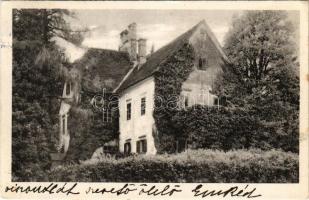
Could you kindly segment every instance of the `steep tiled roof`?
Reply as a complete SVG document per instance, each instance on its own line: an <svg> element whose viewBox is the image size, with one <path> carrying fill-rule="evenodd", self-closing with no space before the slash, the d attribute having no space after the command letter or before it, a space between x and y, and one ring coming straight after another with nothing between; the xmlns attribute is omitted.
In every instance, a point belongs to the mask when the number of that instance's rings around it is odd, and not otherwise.
<svg viewBox="0 0 309 200"><path fill-rule="evenodd" d="M211 39L219 51L224 60L228 60L227 59L220 46L218 42L204 20L199 23L186 32L181 35L171 42L165 46L161 48L149 56L146 63L141 66L140 68L136 67L135 68L130 74L123 82L117 90L117 92L118 92L122 91L131 86L151 76L157 69L161 63L165 61L165 60L175 52L181 48L184 44L189 43L189 40L193 34L202 23L206 26L206 30Z"/></svg>
<svg viewBox="0 0 309 200"><path fill-rule="evenodd" d="M96 92L102 90L102 88L106 88L109 92L116 88L124 77L128 72L133 65L133 64L130 60L128 53L111 50L91 48L83 55L84 56L73 64L82 70L82 87L90 91Z"/></svg>

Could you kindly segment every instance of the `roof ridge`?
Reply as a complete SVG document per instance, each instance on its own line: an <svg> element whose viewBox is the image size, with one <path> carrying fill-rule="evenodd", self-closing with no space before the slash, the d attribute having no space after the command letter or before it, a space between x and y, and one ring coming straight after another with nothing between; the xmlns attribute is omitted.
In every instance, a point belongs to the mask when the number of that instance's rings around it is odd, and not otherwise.
<svg viewBox="0 0 309 200"><path fill-rule="evenodd" d="M74 66L81 69L83 73L82 72L82 77L84 81L82 82L83 86L91 90L96 91L100 87L104 87L111 91L116 88L130 69L132 64L127 53L108 49L89 48L87 52L78 60L74 64ZM99 82L94 78L99 77Z"/></svg>
<svg viewBox="0 0 309 200"><path fill-rule="evenodd" d="M92 53L98 53L107 52L116 53L122 56L129 56L129 54L127 52L119 51L111 49L107 49L92 47L90 48L85 48L86 50L83 55L84 56L82 56L74 61L72 64L76 64L77 63L86 56Z"/></svg>

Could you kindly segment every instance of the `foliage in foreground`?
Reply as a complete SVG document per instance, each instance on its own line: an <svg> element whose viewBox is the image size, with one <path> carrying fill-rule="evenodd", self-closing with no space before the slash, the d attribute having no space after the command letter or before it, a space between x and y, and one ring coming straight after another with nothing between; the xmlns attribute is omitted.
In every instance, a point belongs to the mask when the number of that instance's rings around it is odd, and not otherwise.
<svg viewBox="0 0 309 200"><path fill-rule="evenodd" d="M99 162L79 165L60 166L51 171L48 175L49 181L70 181L93 182L206 182L217 182L221 183L226 182L240 182L247 183L251 182L258 183L285 183L298 182L299 173L298 172L298 155L293 153L278 151L274 150L270 151L255 150L238 150L225 152L221 151L207 150L192 150L179 154L170 155L140 156L135 157L133 156L117 160L112 158L107 158Z"/></svg>

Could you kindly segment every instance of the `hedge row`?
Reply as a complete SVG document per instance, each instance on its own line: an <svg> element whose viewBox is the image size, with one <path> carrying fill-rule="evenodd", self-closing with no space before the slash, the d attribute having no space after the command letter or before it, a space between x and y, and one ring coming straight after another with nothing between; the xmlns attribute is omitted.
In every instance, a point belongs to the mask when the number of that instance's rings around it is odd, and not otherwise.
<svg viewBox="0 0 309 200"><path fill-rule="evenodd" d="M179 111L172 117L172 123L175 129L174 140L176 139L182 138L186 140L191 144L191 148L221 149L225 151L233 149L241 149L256 148L264 150L277 149L281 149L284 151L297 153L299 140L298 139L298 122L296 119L288 118L282 118L281 121L272 121L268 122L264 120L259 119L253 111L243 110L239 108L234 109L223 107L218 110L217 108L211 108L197 105L188 109ZM166 145L165 149L170 150L171 146ZM166 141L165 144L169 144Z"/></svg>
<svg viewBox="0 0 309 200"><path fill-rule="evenodd" d="M298 155L293 153L278 151L276 150L266 151L256 150L238 150L225 152L213 150L190 150L181 154L167 155L169 154L150 156L132 156L118 160L109 158L104 159L96 163L85 163L80 165L60 166L49 172L48 176L50 181L60 181L71 182L75 181L90 182L193 182L216 183L227 183L238 182L247 183L251 182L258 183L290 183L298 182L299 173L298 172Z"/></svg>

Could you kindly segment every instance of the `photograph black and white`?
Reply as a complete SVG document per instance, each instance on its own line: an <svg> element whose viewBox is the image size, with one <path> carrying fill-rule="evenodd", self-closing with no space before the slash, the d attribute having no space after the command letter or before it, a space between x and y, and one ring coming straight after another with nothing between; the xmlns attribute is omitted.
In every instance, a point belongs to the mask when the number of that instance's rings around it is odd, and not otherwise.
<svg viewBox="0 0 309 200"><path fill-rule="evenodd" d="M296 10L230 10L132 9L33 9L17 8L12 10L12 147L11 182L81 182L185 183L299 183L299 167L300 79L300 13Z"/></svg>

